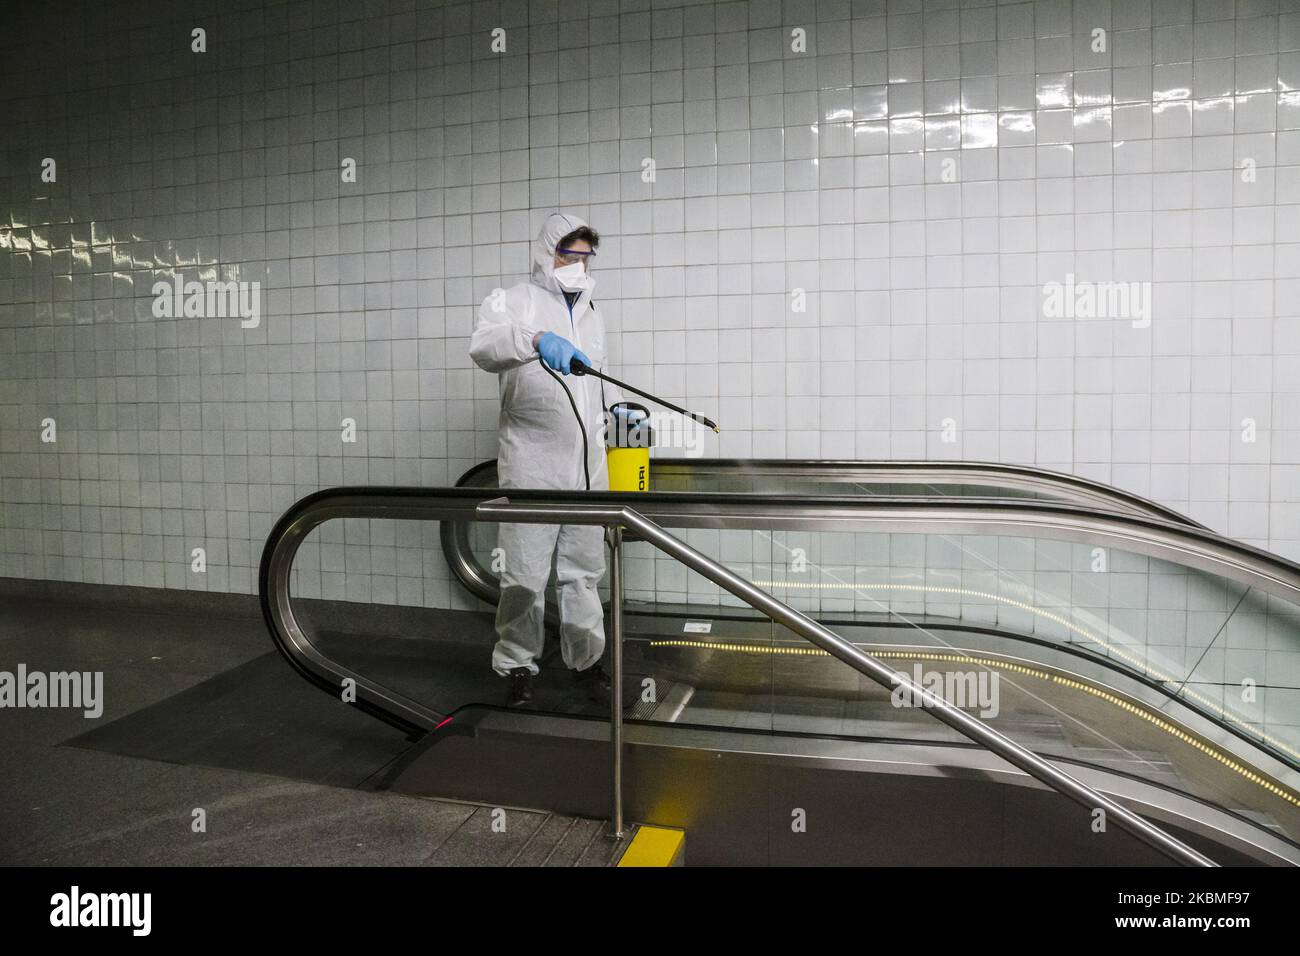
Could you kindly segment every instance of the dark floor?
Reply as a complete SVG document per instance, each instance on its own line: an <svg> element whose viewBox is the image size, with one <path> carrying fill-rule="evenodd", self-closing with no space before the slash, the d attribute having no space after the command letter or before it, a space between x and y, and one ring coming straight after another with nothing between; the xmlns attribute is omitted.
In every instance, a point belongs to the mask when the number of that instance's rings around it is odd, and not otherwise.
<svg viewBox="0 0 1300 956"><path fill-rule="evenodd" d="M372 790L385 769L411 745L401 733L340 704L295 676L273 647L261 619L247 614L165 612L72 605L51 599L0 600L0 671L103 671L104 712L94 720L71 708L0 708L0 863L26 865L604 865L617 849L600 823L522 809L501 809Z"/></svg>
<svg viewBox="0 0 1300 956"><path fill-rule="evenodd" d="M0 672L103 671L103 716L88 720L79 709L0 707L0 864L602 865L619 852L601 822L386 791L416 746L401 733L302 681L274 647L252 598L78 586L74 600L48 583L0 579ZM752 729L942 741L957 736L921 711L890 706L887 692L825 657L721 654L651 646L660 623L629 615L625 662L627 716ZM303 601L300 620L329 657L445 714L504 702L506 686L488 667L494 637L491 614L429 609L402 609ZM1023 693L1009 681L995 726L1043 753L1124 769L1138 760L1144 777L1193 793L1270 827L1277 825L1272 795L1145 720L1117 722L1100 698L1056 699L1067 690L1035 682ZM608 708L585 699L553 647L544 661L533 707L555 714L605 719ZM666 706L679 686L690 690L672 717L639 714L641 676L652 674ZM713 638L760 644L772 635L768 624L718 619ZM436 776L422 792L491 799L496 788L455 789ZM1080 729L1106 728L1108 750ZM883 638L849 628L844 633L868 644Z"/></svg>

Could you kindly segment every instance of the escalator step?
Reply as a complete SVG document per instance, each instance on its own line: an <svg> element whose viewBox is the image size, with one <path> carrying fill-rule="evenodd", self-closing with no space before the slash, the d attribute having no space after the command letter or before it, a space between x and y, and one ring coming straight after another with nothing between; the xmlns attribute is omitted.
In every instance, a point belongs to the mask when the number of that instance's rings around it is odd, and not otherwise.
<svg viewBox="0 0 1300 956"><path fill-rule="evenodd" d="M683 683L666 681L658 683L659 696L657 700L646 701L638 694L635 704L624 714L628 719L651 720L666 722L673 722L677 721L694 694L694 687Z"/></svg>

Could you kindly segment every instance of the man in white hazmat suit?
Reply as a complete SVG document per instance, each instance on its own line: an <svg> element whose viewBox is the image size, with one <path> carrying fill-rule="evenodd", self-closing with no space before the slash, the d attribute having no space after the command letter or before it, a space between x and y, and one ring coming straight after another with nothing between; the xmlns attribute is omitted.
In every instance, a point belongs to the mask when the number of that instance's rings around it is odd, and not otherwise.
<svg viewBox="0 0 1300 956"><path fill-rule="evenodd" d="M603 426L605 408L623 399L620 390L594 377L570 375L569 364L574 356L597 370L604 367L607 344L604 323L590 296L596 282L588 270L600 237L577 215L557 212L547 216L533 245L531 279L494 293L481 304L469 352L478 366L499 375L500 398L498 471L500 488L586 489L582 434L565 389L541 364L557 371L572 394L587 436L587 464L591 490L609 489ZM593 699L609 699L609 678L600 663L605 643L603 610L596 587L605 571L604 531L598 526L503 523L498 526L498 545L502 550L501 597L496 617L498 639L492 654L492 669L511 681L509 701L513 706L530 700L544 640L544 596L554 559L557 580L562 660Z"/></svg>

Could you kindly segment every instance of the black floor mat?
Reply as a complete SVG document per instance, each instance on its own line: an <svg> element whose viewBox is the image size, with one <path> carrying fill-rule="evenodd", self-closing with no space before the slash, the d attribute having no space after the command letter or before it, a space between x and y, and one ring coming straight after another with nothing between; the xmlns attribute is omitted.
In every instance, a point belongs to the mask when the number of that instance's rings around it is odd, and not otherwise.
<svg viewBox="0 0 1300 956"><path fill-rule="evenodd" d="M265 773L322 784L361 787L410 745L402 734L367 715L343 705L303 680L276 651L271 651L171 697L64 742L64 745L181 764L206 766Z"/></svg>
<svg viewBox="0 0 1300 956"><path fill-rule="evenodd" d="M68 740L63 745L169 762L267 773L310 782L357 787L373 786L381 770L411 745L400 732L334 699L302 679L276 651L271 651L168 698ZM460 613L454 623L424 638L367 635L326 625L312 630L315 646L342 665L445 714L469 704L504 704L508 683L490 670L493 633L490 617ZM558 642L549 638L541 664L543 671L531 708L570 714L607 714L607 707L589 700L574 684L560 658ZM630 674L626 692L634 695L636 684Z"/></svg>

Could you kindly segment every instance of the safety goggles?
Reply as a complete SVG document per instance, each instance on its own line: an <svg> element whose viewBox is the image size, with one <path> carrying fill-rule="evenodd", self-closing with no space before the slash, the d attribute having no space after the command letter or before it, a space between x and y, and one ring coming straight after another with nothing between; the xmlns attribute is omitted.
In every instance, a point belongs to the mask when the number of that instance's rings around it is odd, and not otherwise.
<svg viewBox="0 0 1300 956"><path fill-rule="evenodd" d="M587 257L593 257L597 254L593 251L582 251L567 249L557 249L556 254L562 263L567 264L571 264L585 261Z"/></svg>

